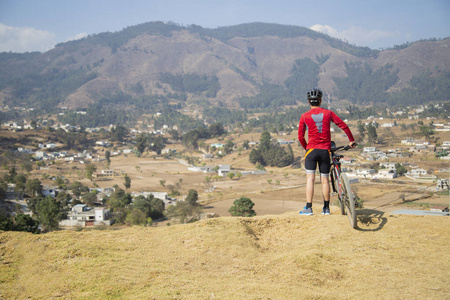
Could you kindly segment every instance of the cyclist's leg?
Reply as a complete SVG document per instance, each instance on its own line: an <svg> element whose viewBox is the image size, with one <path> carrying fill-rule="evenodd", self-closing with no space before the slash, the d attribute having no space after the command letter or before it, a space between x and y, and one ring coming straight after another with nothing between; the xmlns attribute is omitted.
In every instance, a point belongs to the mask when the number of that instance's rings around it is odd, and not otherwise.
<svg viewBox="0 0 450 300"><path fill-rule="evenodd" d="M306 186L306 202L308 203L312 203L314 194L315 175L314 173L307 173Z"/></svg>
<svg viewBox="0 0 450 300"><path fill-rule="evenodd" d="M322 189L324 201L330 201L330 192L329 177L327 176L323 176L321 177L322 183Z"/></svg>
<svg viewBox="0 0 450 300"><path fill-rule="evenodd" d="M329 207L330 195L329 174L331 165L330 156L330 154L328 150L321 150L318 162L319 166L319 170L321 175L322 190L324 202L324 207Z"/></svg>
<svg viewBox="0 0 450 300"><path fill-rule="evenodd" d="M316 170L317 161L314 154L314 149L310 149L306 154L304 163L305 165L305 169L307 177L306 182L306 198L307 206L311 207L313 199L314 193L315 174Z"/></svg>

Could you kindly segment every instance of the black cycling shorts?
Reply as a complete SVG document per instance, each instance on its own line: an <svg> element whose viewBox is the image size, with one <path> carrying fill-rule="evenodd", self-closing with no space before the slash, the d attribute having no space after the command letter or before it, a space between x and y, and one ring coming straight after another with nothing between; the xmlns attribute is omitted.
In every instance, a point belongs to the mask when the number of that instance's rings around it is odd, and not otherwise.
<svg viewBox="0 0 450 300"><path fill-rule="evenodd" d="M325 149L309 149L306 154L304 162L307 175L308 174L315 174L317 164L319 166L319 170L322 177L328 177L329 175L331 165L330 158L330 151Z"/></svg>

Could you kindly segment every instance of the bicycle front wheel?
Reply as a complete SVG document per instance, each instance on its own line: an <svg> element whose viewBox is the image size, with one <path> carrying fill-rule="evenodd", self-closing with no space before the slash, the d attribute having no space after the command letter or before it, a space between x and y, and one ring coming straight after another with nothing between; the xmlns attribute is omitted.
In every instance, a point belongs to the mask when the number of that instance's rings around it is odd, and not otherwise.
<svg viewBox="0 0 450 300"><path fill-rule="evenodd" d="M350 224L353 228L357 228L356 214L355 201L353 195L353 193L350 186L349 180L346 174L342 173L341 175L344 186L345 192L345 197L344 201L347 208L347 215L349 219Z"/></svg>
<svg viewBox="0 0 450 300"><path fill-rule="evenodd" d="M333 169L331 173L332 177L332 183L334 187L334 191L338 192L337 193L341 215L345 215L346 214L345 209L344 197L341 191L340 185L341 187L342 185L342 179L339 179L339 184L337 178L339 177L336 175L336 171Z"/></svg>

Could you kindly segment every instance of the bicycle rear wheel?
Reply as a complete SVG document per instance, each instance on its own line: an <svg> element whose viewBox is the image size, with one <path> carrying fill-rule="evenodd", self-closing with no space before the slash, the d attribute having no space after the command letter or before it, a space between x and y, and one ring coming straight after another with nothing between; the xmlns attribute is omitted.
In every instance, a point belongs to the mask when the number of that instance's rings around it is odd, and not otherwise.
<svg viewBox="0 0 450 300"><path fill-rule="evenodd" d="M357 226L356 215L355 202L348 178L346 174L342 173L341 176L343 183L343 184L345 191L346 199L343 199L347 208L347 215L349 219L350 224L352 228L356 228Z"/></svg>

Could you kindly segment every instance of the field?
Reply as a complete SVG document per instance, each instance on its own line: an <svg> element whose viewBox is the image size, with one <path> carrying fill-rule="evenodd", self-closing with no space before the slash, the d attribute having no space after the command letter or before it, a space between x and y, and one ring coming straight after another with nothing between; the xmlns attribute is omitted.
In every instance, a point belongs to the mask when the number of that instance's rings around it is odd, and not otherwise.
<svg viewBox="0 0 450 300"><path fill-rule="evenodd" d="M291 167L281 168L266 167L267 174L244 176L240 178L206 181L206 177L212 175L199 172L188 171L186 162L178 159L166 160L151 153L145 153L141 158L134 155L112 157L110 167L103 161L96 164L98 173L106 169L113 169L119 176L108 178L89 180L85 178L84 164L59 161L47 170L33 170L30 175L37 177L45 184L52 185L53 181L44 179L44 175L63 176L71 182L79 181L90 187L97 186L102 188L111 187L116 184L124 189L124 173L131 177L131 188L126 192L156 191L167 192L177 191L182 198L191 188L199 192L199 203L204 204L205 212L214 213L220 216L229 216L228 210L234 201L243 196L250 198L255 204L254 208L258 215L283 213L301 209L305 202L305 174L302 168L295 169ZM393 181L378 183L364 181L352 185L356 193L364 202L364 207L389 212L404 208L426 209L435 205L448 205L448 197L434 194L435 182L418 183L402 177ZM202 159L202 152L183 152L187 155L201 158L201 164L213 166L222 165L231 165L233 172L256 169L248 160L249 150L240 150L219 159ZM432 155L417 154L410 158L396 159L400 162L414 163L426 169L440 170L448 167L448 162L432 158ZM391 134L386 145L375 145L382 150L400 146L400 139L409 136L410 132L403 132L397 127ZM260 133L231 135L234 144L241 145L244 140L259 141ZM296 131L288 135L273 135L273 137L296 141ZM322 198L319 184L316 185L315 204L321 204ZM294 143L293 148L295 156L303 156L305 151ZM334 138L338 145L346 143L346 138L337 133ZM439 133L439 141L450 140L450 133ZM180 151L185 150L178 144L166 146ZM357 157L357 151L345 152L345 156ZM97 155L102 156L106 149L99 146ZM436 173L437 176L447 178L449 173ZM209 145L220 140L208 140ZM337 200L333 196L332 205ZM380 130L385 137L389 135ZM352 127L355 132L355 123Z"/></svg>

